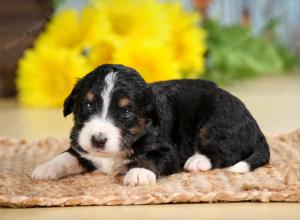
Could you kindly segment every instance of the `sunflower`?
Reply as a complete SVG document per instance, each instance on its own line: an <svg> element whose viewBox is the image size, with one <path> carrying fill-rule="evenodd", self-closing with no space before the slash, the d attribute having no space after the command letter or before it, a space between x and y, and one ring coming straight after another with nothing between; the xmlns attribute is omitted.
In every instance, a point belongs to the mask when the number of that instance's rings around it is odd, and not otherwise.
<svg viewBox="0 0 300 220"><path fill-rule="evenodd" d="M162 45L155 42L137 42L133 40L128 42L123 46L122 50L117 50L114 59L114 63L121 63L128 66L135 68L143 77L147 82L153 82L162 80L175 79L180 78L180 73L179 73L177 64L174 60L170 48Z"/></svg>
<svg viewBox="0 0 300 220"><path fill-rule="evenodd" d="M153 0L116 0L112 1L108 0L100 1L96 0L92 0L91 3L103 16L107 18L109 24L108 31L112 38L116 38L120 43L135 38L139 38L139 41L151 40L164 41L169 35L169 24L165 22L166 18L166 13L163 12L164 8L162 4L157 1Z"/></svg>
<svg viewBox="0 0 300 220"><path fill-rule="evenodd" d="M55 14L34 44L34 48L27 50L21 59L17 71L17 80L18 96L21 103L30 106L61 106L64 98L71 90L77 78L85 74L99 65L106 63L120 63L137 69L148 82L188 77L193 78L198 77L204 71L204 53L206 49L204 42L205 32L199 27L200 17L197 13L185 11L178 3L168 3L155 0L104 0L100 1L92 0L79 12L74 9L64 9Z"/></svg>
<svg viewBox="0 0 300 220"><path fill-rule="evenodd" d="M104 39L100 41L97 44L92 47L89 48L84 55L87 57L85 57L87 62L87 63L91 68L95 68L101 64L110 63L114 62L113 61L113 57L117 49L117 42L109 39Z"/></svg>
<svg viewBox="0 0 300 220"><path fill-rule="evenodd" d="M78 77L82 77L85 72L90 71L87 67L84 59L80 56L70 50L47 47L39 47L32 50L28 50L18 64L18 72L17 70L18 77L16 82L19 94L18 98L21 103L27 106L60 106L74 85Z"/></svg>
<svg viewBox="0 0 300 220"><path fill-rule="evenodd" d="M171 27L171 38L168 43L173 51L174 57L179 66L180 71L185 74L185 77L192 78L200 77L198 76L204 72L204 59L203 59L206 48L204 43L206 36L206 32L202 29L199 28L200 23L201 19L199 13L193 12L185 13L183 9L179 3L170 3L164 5L166 11L168 9L167 18Z"/></svg>
<svg viewBox="0 0 300 220"><path fill-rule="evenodd" d="M60 47L81 52L93 45L97 44L108 31L108 23L105 17L98 13L96 9L88 5L83 10L81 13L73 9L69 9L63 10L56 14L46 27L46 31L41 34L37 40L35 44L38 48L41 45L46 45L50 47Z"/></svg>

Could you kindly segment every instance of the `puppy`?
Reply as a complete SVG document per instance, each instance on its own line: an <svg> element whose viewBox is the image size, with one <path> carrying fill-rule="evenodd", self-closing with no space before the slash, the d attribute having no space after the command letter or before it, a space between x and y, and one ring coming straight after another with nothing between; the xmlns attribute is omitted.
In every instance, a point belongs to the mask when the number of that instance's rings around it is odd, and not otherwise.
<svg viewBox="0 0 300 220"><path fill-rule="evenodd" d="M124 174L124 185L142 185L155 183L158 177L172 174L183 170L190 171L207 171L214 168L228 168L230 172L241 173L253 170L268 163L270 155L268 145L256 122L241 101L227 92L217 87L214 83L203 80L176 80L147 84L136 70L122 65L105 64L99 67L78 81L70 95L66 99L64 103L64 116L74 113L74 126L70 135L71 145L69 149L48 162L37 167L32 173L32 177L36 179L57 179L66 176L94 170L109 174Z"/></svg>

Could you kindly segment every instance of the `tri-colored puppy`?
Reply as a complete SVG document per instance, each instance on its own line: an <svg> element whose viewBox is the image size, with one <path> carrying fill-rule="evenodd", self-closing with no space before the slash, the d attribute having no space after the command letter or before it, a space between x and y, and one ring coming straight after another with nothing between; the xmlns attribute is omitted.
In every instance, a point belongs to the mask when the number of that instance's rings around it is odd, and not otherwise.
<svg viewBox="0 0 300 220"><path fill-rule="evenodd" d="M136 70L125 66L108 64L97 68L78 82L64 104L64 115L74 114L74 126L70 135L71 145L69 149L48 162L37 167L33 172L32 177L38 179L57 179L69 175L96 170L109 174L124 173L124 184L139 185L155 183L158 177L180 172L184 169L188 171L207 171L214 168L228 168L231 172L243 173L264 165L269 161L269 148L265 138L256 122L241 101L227 92L217 87L214 83L203 80L176 80L147 84Z"/></svg>

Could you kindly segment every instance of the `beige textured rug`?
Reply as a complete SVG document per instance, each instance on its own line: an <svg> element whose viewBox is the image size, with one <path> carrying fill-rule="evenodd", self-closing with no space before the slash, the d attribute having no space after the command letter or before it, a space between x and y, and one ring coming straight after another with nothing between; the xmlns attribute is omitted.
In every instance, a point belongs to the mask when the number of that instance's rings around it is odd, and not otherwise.
<svg viewBox="0 0 300 220"><path fill-rule="evenodd" d="M254 201L269 202L273 201L300 202L300 129L290 133L267 138L271 148L271 162L267 166L245 174L236 174L230 173L224 169L198 173L179 173L160 179L156 185L132 187L121 185L122 177L115 178L99 173L88 173L55 181L31 180L30 175L34 167L48 160L68 147L68 140L47 139L34 143L29 143L23 140L0 139L0 206L7 207L61 206L96 205L121 205L144 204L180 203L213 202Z"/></svg>

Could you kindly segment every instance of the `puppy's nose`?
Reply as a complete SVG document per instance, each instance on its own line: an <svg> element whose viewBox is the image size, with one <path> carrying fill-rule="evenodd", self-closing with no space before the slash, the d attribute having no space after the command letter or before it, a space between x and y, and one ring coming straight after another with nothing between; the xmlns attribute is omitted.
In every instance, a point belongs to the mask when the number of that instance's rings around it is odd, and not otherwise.
<svg viewBox="0 0 300 220"><path fill-rule="evenodd" d="M104 148L106 141L107 143L107 139L102 133L98 133L100 134L94 135L92 136L91 140L93 147L97 148L102 149Z"/></svg>

